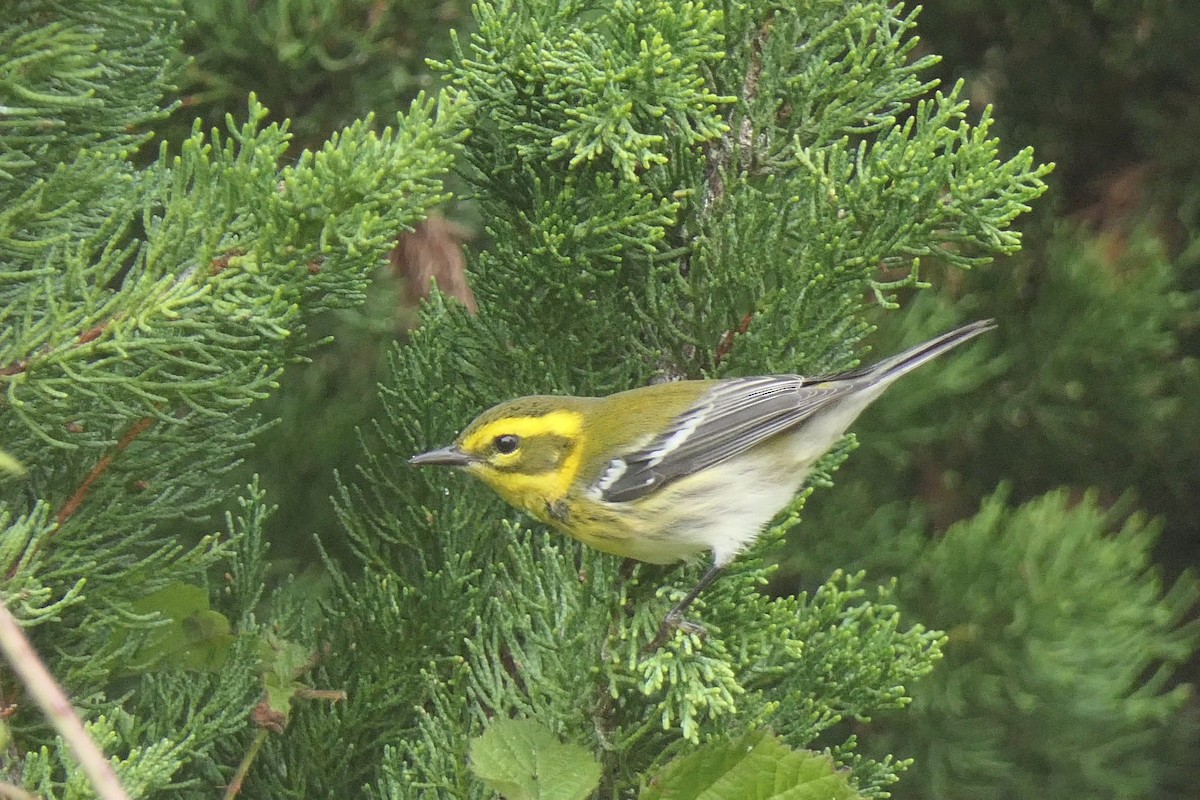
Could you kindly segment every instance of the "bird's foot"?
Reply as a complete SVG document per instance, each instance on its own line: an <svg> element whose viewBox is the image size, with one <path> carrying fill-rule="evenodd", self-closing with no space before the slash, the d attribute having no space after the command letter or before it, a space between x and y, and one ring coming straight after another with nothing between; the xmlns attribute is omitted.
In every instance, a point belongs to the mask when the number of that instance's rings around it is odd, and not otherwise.
<svg viewBox="0 0 1200 800"><path fill-rule="evenodd" d="M684 620L681 609L674 609L664 617L657 634L653 640L647 644L643 651L648 654L655 652L670 640L677 629L689 634L697 635L702 638L707 635L707 631L702 625Z"/></svg>

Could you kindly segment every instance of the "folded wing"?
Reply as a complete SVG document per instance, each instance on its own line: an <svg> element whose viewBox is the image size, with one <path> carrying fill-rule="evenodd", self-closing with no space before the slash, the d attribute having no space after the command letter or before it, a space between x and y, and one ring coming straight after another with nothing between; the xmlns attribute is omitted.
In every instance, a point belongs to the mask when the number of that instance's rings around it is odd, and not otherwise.
<svg viewBox="0 0 1200 800"><path fill-rule="evenodd" d="M714 387L693 407L675 419L664 431L643 447L613 460L595 486L601 500L612 502L630 501L649 493L670 482L718 464L751 448L775 435L800 424L819 410L857 388L854 381L807 381L798 376L770 376L730 380Z"/></svg>

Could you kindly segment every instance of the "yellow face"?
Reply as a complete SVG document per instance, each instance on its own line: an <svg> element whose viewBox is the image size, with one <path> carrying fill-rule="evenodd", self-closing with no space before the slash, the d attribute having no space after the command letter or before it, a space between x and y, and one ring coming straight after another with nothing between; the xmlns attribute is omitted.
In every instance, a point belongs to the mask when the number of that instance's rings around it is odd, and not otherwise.
<svg viewBox="0 0 1200 800"><path fill-rule="evenodd" d="M576 411L559 410L537 415L530 414L507 416L493 409L480 417L463 432L454 448L465 457L464 468L489 486L508 502L551 524L556 522L551 506L567 494L578 473L582 452L580 436L584 417Z"/></svg>

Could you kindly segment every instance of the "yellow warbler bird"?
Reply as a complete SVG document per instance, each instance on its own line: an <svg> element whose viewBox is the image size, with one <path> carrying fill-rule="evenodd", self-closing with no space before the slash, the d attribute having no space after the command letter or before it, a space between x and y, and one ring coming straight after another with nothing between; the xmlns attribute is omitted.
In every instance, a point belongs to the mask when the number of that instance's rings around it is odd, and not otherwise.
<svg viewBox="0 0 1200 800"><path fill-rule="evenodd" d="M686 608L797 494L810 467L837 442L857 416L894 381L921 365L993 327L991 319L960 327L876 364L837 375L810 378L788 375L662 383L602 397L530 396L508 401L483 412L463 430L452 445L411 457L409 464L460 467L484 482L509 503L592 548L646 562L665 564L711 550L713 564L697 585L668 614L652 647L661 644L682 621Z"/></svg>

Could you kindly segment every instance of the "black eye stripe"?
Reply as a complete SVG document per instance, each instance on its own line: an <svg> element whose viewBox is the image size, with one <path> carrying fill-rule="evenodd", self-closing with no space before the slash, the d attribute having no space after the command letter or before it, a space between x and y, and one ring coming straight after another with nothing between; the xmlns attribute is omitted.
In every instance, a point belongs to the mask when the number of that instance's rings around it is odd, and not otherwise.
<svg viewBox="0 0 1200 800"><path fill-rule="evenodd" d="M500 436L493 437L488 446L486 463L489 469L499 472L529 475L550 473L561 468L565 460L576 447L577 442L569 438L549 433L538 433L525 437L511 435L516 441L516 449L507 454L497 446Z"/></svg>
<svg viewBox="0 0 1200 800"><path fill-rule="evenodd" d="M516 451L520 445L520 437L509 434L504 434L496 437L493 441L493 446L497 452L507 455Z"/></svg>

